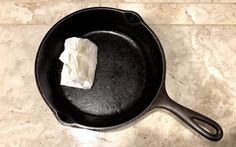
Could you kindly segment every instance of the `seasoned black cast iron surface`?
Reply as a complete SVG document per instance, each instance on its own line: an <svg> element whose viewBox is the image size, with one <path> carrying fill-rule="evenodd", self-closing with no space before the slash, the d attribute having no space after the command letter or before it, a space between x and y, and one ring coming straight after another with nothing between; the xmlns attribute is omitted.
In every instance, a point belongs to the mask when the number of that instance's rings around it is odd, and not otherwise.
<svg viewBox="0 0 236 147"><path fill-rule="evenodd" d="M160 43L155 35L136 12L127 11L110 8L90 8L78 11L64 18L51 28L44 38L41 44L36 58L35 69L36 80L39 89L45 101L52 110L59 121L64 125L73 126L95 130L107 130L116 128L132 122L147 112L154 108L163 108L168 110L175 114L196 131L205 137L210 140L216 141L221 139L223 135L222 129L216 122L205 116L176 103L167 95L164 84L165 78L165 62L164 53ZM60 85L60 79L62 67L62 62L58 59L64 48L64 40L70 37L80 37L87 38L94 42L98 47L98 60L95 79L93 87L89 90L85 90L63 86ZM199 121L208 125L216 131L209 131L200 125Z"/></svg>
<svg viewBox="0 0 236 147"><path fill-rule="evenodd" d="M40 76L40 88L47 99L57 111L66 117L70 116L80 124L95 127L106 127L120 124L132 119L147 108L153 100L161 84L163 71L162 55L158 45L154 38L143 24L140 22L139 17L132 13L121 13L118 11L111 11L107 10L101 11L94 11L83 13L79 15L74 15L53 29L44 41L39 52L39 58L37 68ZM94 85L91 90L82 90L82 89L60 86L60 76L62 64L58 58L64 48L64 42L66 38L74 36L87 38L94 42L98 47L98 61Z"/></svg>

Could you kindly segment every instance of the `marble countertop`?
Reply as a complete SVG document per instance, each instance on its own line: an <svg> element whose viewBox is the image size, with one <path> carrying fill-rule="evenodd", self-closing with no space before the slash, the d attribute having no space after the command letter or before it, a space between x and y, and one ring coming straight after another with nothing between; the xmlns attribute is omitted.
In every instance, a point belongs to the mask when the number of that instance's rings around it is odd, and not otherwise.
<svg viewBox="0 0 236 147"><path fill-rule="evenodd" d="M0 82L0 147L110 147L172 147L194 146L201 147L231 147L236 146L236 4L236 0L123 0L47 0L1 0L0 7ZM103 133L65 127L59 124L52 113L43 100L38 91L34 77L34 63L37 50L42 39L45 34L50 28L54 24L60 19L70 13L77 10L95 6L107 6L137 11L155 32L159 38L163 46L166 56L167 63L166 84L168 93L176 102L209 116L220 124L224 131L224 136L220 142L211 142L196 133L172 114L164 110L157 110L138 122L129 127L111 132Z"/></svg>

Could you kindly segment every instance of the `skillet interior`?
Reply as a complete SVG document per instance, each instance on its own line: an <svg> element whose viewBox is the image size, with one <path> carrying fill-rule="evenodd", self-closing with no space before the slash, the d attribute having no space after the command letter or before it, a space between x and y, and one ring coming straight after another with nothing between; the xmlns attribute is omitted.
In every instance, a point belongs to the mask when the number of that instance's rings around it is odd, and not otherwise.
<svg viewBox="0 0 236 147"><path fill-rule="evenodd" d="M41 44L37 55L35 68L36 76L36 80L40 91L43 97L52 110L58 113L63 121L68 123L72 120L81 125L97 128L102 127L109 127L121 124L133 119L145 110L151 103L160 87L163 74L163 61L158 43L156 38L140 17L134 12L103 8L94 8L80 11L73 13L57 23L47 34ZM60 76L62 64L58 58L64 49L64 43L65 39L71 37L81 37L88 38L98 46L98 61L94 85L91 90L85 90L60 86Z"/></svg>

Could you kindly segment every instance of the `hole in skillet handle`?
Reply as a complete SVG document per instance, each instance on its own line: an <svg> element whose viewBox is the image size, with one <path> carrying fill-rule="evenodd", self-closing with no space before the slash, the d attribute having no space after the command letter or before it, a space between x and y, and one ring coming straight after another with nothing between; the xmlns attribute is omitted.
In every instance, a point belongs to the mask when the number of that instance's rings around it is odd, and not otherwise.
<svg viewBox="0 0 236 147"><path fill-rule="evenodd" d="M205 130L209 133L214 134L218 133L217 132L215 128L208 124L203 121L193 118L193 121Z"/></svg>
<svg viewBox="0 0 236 147"><path fill-rule="evenodd" d="M152 108L163 108L173 113L181 119L192 128L197 132L206 138L212 141L219 141L223 136L223 131L219 124L217 123L213 120L199 113L189 109L173 101L168 95L165 89L166 88L162 88L159 95L158 95L153 104Z"/></svg>
<svg viewBox="0 0 236 147"><path fill-rule="evenodd" d="M125 18L128 24L135 25L136 24L140 24L141 20L142 20L140 16L138 16L140 15L135 12L131 11L129 11L125 10L124 13Z"/></svg>

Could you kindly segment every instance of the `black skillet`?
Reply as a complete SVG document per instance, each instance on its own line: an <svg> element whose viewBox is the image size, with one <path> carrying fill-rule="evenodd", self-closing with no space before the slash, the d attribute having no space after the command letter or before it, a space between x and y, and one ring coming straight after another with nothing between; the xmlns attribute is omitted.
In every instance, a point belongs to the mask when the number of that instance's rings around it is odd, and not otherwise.
<svg viewBox="0 0 236 147"><path fill-rule="evenodd" d="M164 54L161 44L156 36L139 15L135 12L109 8L96 7L81 10L67 16L54 25L46 35L43 40L39 48L36 59L35 68L35 74L37 83L40 93L59 121L64 125L100 131L114 129L128 124L155 108L163 108L168 110L175 114L196 131L208 139L213 141L217 141L221 139L223 135L222 129L216 122L205 116L182 106L170 99L165 90L165 76L166 66ZM65 39L70 37L80 37L87 38L94 42L98 47L98 61L95 79L92 89L88 90L60 86L60 76L62 65L58 58L64 49L64 43ZM214 131L210 131L202 124L203 122L214 129Z"/></svg>

